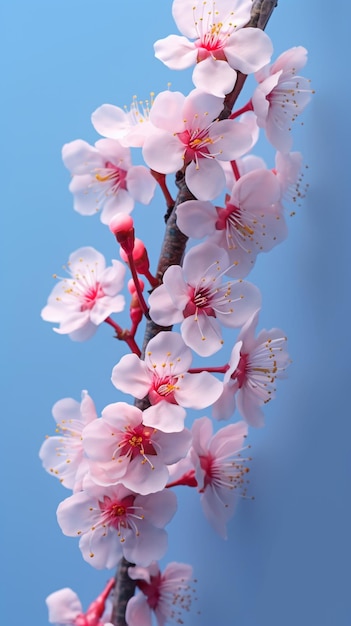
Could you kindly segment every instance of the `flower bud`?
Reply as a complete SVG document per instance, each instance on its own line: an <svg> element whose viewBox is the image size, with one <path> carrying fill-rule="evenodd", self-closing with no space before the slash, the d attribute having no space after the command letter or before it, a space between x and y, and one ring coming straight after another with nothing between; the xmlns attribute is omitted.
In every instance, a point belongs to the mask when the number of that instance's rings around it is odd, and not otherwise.
<svg viewBox="0 0 351 626"><path fill-rule="evenodd" d="M127 255L132 253L134 246L135 237L134 230L134 223L132 218L127 214L121 213L114 216L109 225L110 230L115 236L118 243L119 243L126 254Z"/></svg>
<svg viewBox="0 0 351 626"><path fill-rule="evenodd" d="M149 272L149 260L147 252L145 247L143 243L139 238L135 238L134 247L132 251L132 255L135 266L138 273L147 275ZM128 257L123 246L121 246L120 255L123 261L128 262Z"/></svg>

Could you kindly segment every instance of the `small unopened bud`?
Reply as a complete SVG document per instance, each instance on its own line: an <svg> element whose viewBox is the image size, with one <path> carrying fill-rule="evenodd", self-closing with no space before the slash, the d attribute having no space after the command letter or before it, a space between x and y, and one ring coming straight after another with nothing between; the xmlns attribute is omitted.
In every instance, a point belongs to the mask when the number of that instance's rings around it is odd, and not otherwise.
<svg viewBox="0 0 351 626"><path fill-rule="evenodd" d="M129 293L132 295L132 299L131 303L135 301L139 302L137 294L137 289L133 279L130 279L127 285ZM138 279L139 285L140 287L140 291L144 291L145 285L142 279ZM132 305L135 306L135 305L136 304Z"/></svg>
<svg viewBox="0 0 351 626"><path fill-rule="evenodd" d="M134 336L137 328L141 321L143 317L143 311L140 306L140 305L134 307L130 307L130 311L129 311L131 322L132 322L131 335Z"/></svg>
<svg viewBox="0 0 351 626"><path fill-rule="evenodd" d="M130 316L133 325L131 330L132 334L135 333L138 326L143 316L143 309L140 303L138 293L133 279L128 280L128 289L131 295L130 310L129 308ZM144 283L142 280L138 279L140 290L140 294L144 288Z"/></svg>
<svg viewBox="0 0 351 626"><path fill-rule="evenodd" d="M132 253L134 248L135 237L134 228L134 223L132 218L127 214L121 213L116 215L111 221L109 225L110 230L115 236L117 241L121 246L127 255Z"/></svg>
<svg viewBox="0 0 351 626"><path fill-rule="evenodd" d="M138 273L148 275L149 271L149 260L147 252L145 246L141 240L135 237L134 246L132 251L132 255L135 267ZM123 261L128 262L128 256L123 247L121 247L120 254Z"/></svg>

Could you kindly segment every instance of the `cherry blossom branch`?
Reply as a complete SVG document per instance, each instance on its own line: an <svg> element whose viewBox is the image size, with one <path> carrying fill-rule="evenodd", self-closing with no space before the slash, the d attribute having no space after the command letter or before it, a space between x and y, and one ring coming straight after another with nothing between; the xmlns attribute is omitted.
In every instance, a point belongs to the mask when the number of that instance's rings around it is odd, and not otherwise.
<svg viewBox="0 0 351 626"><path fill-rule="evenodd" d="M183 258L188 237L179 230L176 223L176 207L184 201L195 199L185 184L185 174L183 170L176 173L176 181L179 191L173 208L168 218L156 275L160 282L167 268L173 265L181 265ZM134 582L129 579L127 562L122 557L116 577L116 584L114 592L112 623L116 626L127 626L125 619L125 608L128 601L134 594L135 588ZM251 19L247 25L264 30L277 4L277 0L254 0L251 13ZM230 118L233 107L246 81L246 76L238 71L236 83L233 90L225 97L223 109L219 117L221 120ZM162 330L170 330L170 327L165 328L156 324L151 320L147 320L143 346L141 353L144 356L146 344ZM134 401L138 408L144 409L149 406L148 399Z"/></svg>
<svg viewBox="0 0 351 626"><path fill-rule="evenodd" d="M212 367L208 367L190 368L187 373L200 373L205 371L211 373L221 373L225 374L228 369L229 369L229 366L230 365L226 364L222 366Z"/></svg>
<svg viewBox="0 0 351 626"><path fill-rule="evenodd" d="M128 575L128 568L134 564L128 562L123 556L117 570L115 578L115 585L113 597L113 609L111 619L113 624L117 626L126 626L125 616L126 608L128 601L134 595L136 586L136 581L131 579Z"/></svg>
<svg viewBox="0 0 351 626"><path fill-rule="evenodd" d="M259 28L262 30L264 30L273 12L274 8L276 8L278 4L278 0L253 0L253 6L251 12L251 18L247 26Z"/></svg>

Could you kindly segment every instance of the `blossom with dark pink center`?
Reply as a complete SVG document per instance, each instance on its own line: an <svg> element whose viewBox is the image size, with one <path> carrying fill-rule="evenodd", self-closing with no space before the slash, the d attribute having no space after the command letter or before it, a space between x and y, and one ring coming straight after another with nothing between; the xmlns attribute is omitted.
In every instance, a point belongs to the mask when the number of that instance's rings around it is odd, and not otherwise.
<svg viewBox="0 0 351 626"><path fill-rule="evenodd" d="M89 424L82 434L84 450L89 458L90 471L93 481L101 485L109 485L119 483L130 489L143 495L162 490L166 485L169 475L167 466L176 462L186 455L190 446L191 438L190 432L185 429L177 433L168 434L144 424L144 414L140 409L122 402L107 405L102 412L102 416Z"/></svg>
<svg viewBox="0 0 351 626"><path fill-rule="evenodd" d="M202 409L210 405L218 398L222 391L220 381L208 372L189 374L188 370L192 361L192 353L178 333L162 331L157 336L150 340L146 347L144 361L134 354L124 355L114 368L112 374L112 382L120 390L141 399L148 396L151 406L143 412L143 422L166 433L176 433L183 430L186 413L185 408Z"/></svg>
<svg viewBox="0 0 351 626"><path fill-rule="evenodd" d="M233 513L238 496L246 496L246 475L249 470L246 465L247 459L241 457L244 439L247 434L248 427L243 421L223 427L213 435L212 424L210 418L205 417L195 420L192 429L193 440L190 457L195 468L195 474L201 496L201 502L205 516L213 527L223 538L227 538L226 525Z"/></svg>
<svg viewBox="0 0 351 626"><path fill-rule="evenodd" d="M188 564L173 562L168 564L162 573L157 563L153 562L149 567L145 568L137 566L128 568L128 576L135 581L140 593L131 598L128 602L126 610L126 621L129 626L152 626L152 614L156 616L157 626L163 626L167 623L172 622L182 625L184 613L189 611L191 606L193 590L189 584L192 576L192 567Z"/></svg>
<svg viewBox="0 0 351 626"><path fill-rule="evenodd" d="M296 74L305 64L307 60L307 50L301 45L290 49L281 54L275 62L260 69L255 75L258 85L252 97L253 110L257 116L258 125L265 130L267 138L274 147L285 154L291 150L292 142L291 128L294 121L303 111L310 100L312 92L309 79Z"/></svg>
<svg viewBox="0 0 351 626"><path fill-rule="evenodd" d="M57 510L58 523L65 535L80 537L79 546L85 560L98 569L113 568L122 556L132 563L147 567L152 561L163 557L167 549L167 534L163 527L172 519L177 507L176 495L169 489L146 495L141 495L126 489L122 484L106 487L95 485L88 476L83 486L83 491L75 494L60 503Z"/></svg>
<svg viewBox="0 0 351 626"><path fill-rule="evenodd" d="M283 208L280 202L282 195L281 186L277 177L273 172L266 169L258 169L247 173L234 183L231 194L226 199L225 207L215 206L211 203L192 200L184 202L177 207L177 224L181 231L190 237L199 238L208 237L208 241L212 242L227 251L231 266L226 273L234 278L244 277L248 274L254 265L258 253L268 251L283 240L286 235L286 225L283 213Z"/></svg>
<svg viewBox="0 0 351 626"><path fill-rule="evenodd" d="M236 407L249 426L260 427L264 422L264 414L261 407L275 397L275 382L277 378L283 378L285 370L290 363L289 356L286 350L286 338L280 329L262 330L255 339L255 331L258 321L259 311L256 311L244 326L232 351L229 363L229 367L224 377L224 387L222 395L213 405L213 416L217 419L228 419L234 412Z"/></svg>
<svg viewBox="0 0 351 626"><path fill-rule="evenodd" d="M101 210L101 221L108 225L113 217L119 213L130 213L133 209L136 201L147 205L152 199L156 184L148 169L144 165L133 166L129 148L122 146L117 140L109 139L101 139L96 142L94 147L82 140L76 140L64 145L62 151L62 157L65 165L70 171L73 177L69 187L74 196L74 209L83 215L92 215Z"/></svg>
<svg viewBox="0 0 351 626"><path fill-rule="evenodd" d="M233 328L242 326L260 305L261 296L257 287L245 281L223 281L223 277L231 268L227 252L216 245L206 242L192 248L185 256L183 266L174 265L168 268L163 277L163 284L153 291L149 298L151 318L158 324L165 326L181 322L181 334L185 343L201 356L210 356L223 346L221 325Z"/></svg>
<svg viewBox="0 0 351 626"><path fill-rule="evenodd" d="M85 247L77 250L70 255L66 268L70 277L61 279L54 288L49 296L47 305L42 309L41 316L46 321L58 323L60 327L53 330L60 334L68 334L70 338L76 341L82 341L91 337L95 332L98 326L112 313L122 311L125 303L124 296L119 294L123 286L125 267L120 261L112 260L112 266L106 267L104 256L92 247Z"/></svg>
<svg viewBox="0 0 351 626"><path fill-rule="evenodd" d="M243 28L249 21L252 4L251 0L216 0L210 4L199 0L190 3L186 0L173 0L172 13L179 30L184 36L171 35L154 43L155 56L171 69L183 69L195 65L193 73L193 81L196 87L206 92L222 98L234 88L238 71L248 74L256 71L270 61L273 48L269 37L259 29L247 27Z"/></svg>
<svg viewBox="0 0 351 626"><path fill-rule="evenodd" d="M156 98L150 114L150 120L155 130L147 136L143 148L143 157L148 166L155 171L166 174L175 172L186 166L185 179L188 187L195 197L204 200L212 199L222 192L225 182L225 176L219 161L233 160L241 156L251 147L252 141L251 133L247 125L230 119L220 121L218 117L223 107L223 99L195 89L186 97L180 92L162 91Z"/></svg>

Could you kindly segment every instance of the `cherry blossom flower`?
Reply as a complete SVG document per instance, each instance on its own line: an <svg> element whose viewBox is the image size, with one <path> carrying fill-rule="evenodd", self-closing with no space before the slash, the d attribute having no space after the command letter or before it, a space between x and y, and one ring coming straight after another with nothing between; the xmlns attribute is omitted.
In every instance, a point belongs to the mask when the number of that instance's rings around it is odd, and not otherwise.
<svg viewBox="0 0 351 626"><path fill-rule="evenodd" d="M201 502L205 516L213 527L223 538L227 538L226 525L228 521L233 515L235 506L238 499L238 495L245 496L246 492L246 474L249 470L245 464L247 459L241 457L241 452L243 448L243 441L247 434L248 427L243 421L232 424L220 429L216 434L212 435L212 424L210 418L205 417L195 420L192 428L193 442L190 452L190 456L195 468L195 474L198 484L198 488L201 494Z"/></svg>
<svg viewBox="0 0 351 626"><path fill-rule="evenodd" d="M302 154L299 152L282 153L277 151L275 157L275 166L270 171L275 174L280 185L280 199L278 205L272 208L281 213L285 207L285 203L297 203L304 197L309 184L303 184L304 175L302 172ZM256 170L268 170L267 165L263 159L254 154L250 154L238 159L236 163L238 171L241 177ZM226 185L228 189L232 190L237 181L230 163L221 163L225 173L226 179ZM284 206L280 206L283 201ZM290 215L294 215L293 211ZM282 224L279 225L284 228Z"/></svg>
<svg viewBox="0 0 351 626"><path fill-rule="evenodd" d="M304 66L307 60L307 50L301 46L297 46L286 51L271 65L267 65L256 73L255 77L259 83L252 97L253 110L257 116L258 125L265 130L267 138L276 149L284 153L289 152L292 145L291 126L294 121L303 111L310 100L312 92L309 80L296 74Z"/></svg>
<svg viewBox="0 0 351 626"><path fill-rule="evenodd" d="M218 161L224 161L236 159L247 151L252 143L251 133L247 125L230 119L220 121L218 117L223 107L223 99L195 89L186 97L180 92L163 91L156 97L150 113L150 120L156 129L145 140L143 148L143 158L151 169L164 174L172 173L186 166L185 178L187 186L196 197L204 200L213 199L221 192L225 184L224 172Z"/></svg>
<svg viewBox="0 0 351 626"><path fill-rule="evenodd" d="M65 398L58 401L52 408L52 413L56 423L56 431L59 435L48 437L40 447L39 456L46 471L59 479L64 487L77 491L82 490L82 481L89 468L87 459L85 457L82 442L82 432L85 426L97 417L94 403L86 390L82 392L82 399L80 403L71 398Z"/></svg>
<svg viewBox="0 0 351 626"><path fill-rule="evenodd" d="M202 356L208 356L213 354L221 348L223 344L221 325L233 328L242 326L252 314L260 305L261 297L259 289L250 283L241 280L236 282L228 281L222 283L223 275L227 273L230 266L226 251L211 243L205 242L191 249L185 256L183 266L173 265L167 269L163 277L163 284L153 291L149 298L151 318L158 324L165 326L181 322L181 334L185 343L196 352Z"/></svg>
<svg viewBox="0 0 351 626"><path fill-rule="evenodd" d="M80 536L79 546L84 559L97 569L113 568L122 556L132 563L146 567L153 561L163 557L167 549L167 534L163 527L172 519L177 507L175 494L168 489L147 495L140 495L127 489L122 484L106 487L95 485L88 476L84 484L84 490L71 496L59 504L57 511L58 522L64 534L70 536Z"/></svg>
<svg viewBox="0 0 351 626"><path fill-rule="evenodd" d="M183 623L182 617L185 611L189 611L192 599L192 590L189 584L192 574L192 567L188 564L173 562L168 564L163 573L161 572L157 563L153 562L148 568L136 567L128 567L128 576L136 582L137 586L142 592L131 598L128 602L126 610L126 621L129 626L152 626L152 612L156 616L157 626L163 626L171 621L179 624Z"/></svg>
<svg viewBox="0 0 351 626"><path fill-rule="evenodd" d="M301 152L296 152L282 153L277 151L275 155L275 166L270 171L275 174L279 182L281 191L280 196L281 201L296 202L298 198L303 198L305 191L302 186L302 181L303 175L301 171L303 158ZM241 177L256 170L268 170L266 162L260 157L254 154L250 154L244 156L236 161L238 171ZM226 178L226 186L228 190L232 190L237 181L232 168L231 163L223 163L220 163L224 170ZM249 123L246 117L249 113L245 113L245 123Z"/></svg>
<svg viewBox="0 0 351 626"><path fill-rule="evenodd" d="M89 458L91 476L94 482L101 485L109 485L121 482L125 487L143 495L162 490L166 485L169 475L167 465L175 463L186 455L191 443L191 436L189 431L185 429L181 432L169 434L145 425L143 421L143 412L139 409L122 402L118 402L107 406L102 412L101 419L97 419L87 426L82 435L84 449Z"/></svg>
<svg viewBox="0 0 351 626"><path fill-rule="evenodd" d="M287 231L281 203L281 187L277 178L272 172L266 169L258 169L241 176L239 180L233 184L231 195L226 198L225 208L215 206L211 203L192 200L180 204L177 209L177 224L181 231L190 237L201 238L207 236L209 241L226 250L232 267L225 273L235 278L244 277L248 274L254 265L258 253L266 252L279 243L286 237Z"/></svg>
<svg viewBox="0 0 351 626"><path fill-rule="evenodd" d="M96 332L97 328L111 313L122 311L125 303L124 296L117 293L122 289L125 272L125 267L120 261L112 260L112 266L106 268L104 256L92 247L83 247L72 253L67 264L67 271L70 277L61 279L56 285L49 296L48 303L41 312L42 318L46 321L59 323L60 327L53 330L60 334L68 334L72 340L81 341L88 339Z"/></svg>
<svg viewBox="0 0 351 626"><path fill-rule="evenodd" d="M251 0L217 0L209 4L199 0L190 3L186 0L174 0L172 7L173 16L179 30L184 36L170 35L164 39L159 40L154 44L155 56L171 69L184 69L194 65L193 80L196 87L206 92L223 98L235 85L237 74L236 70L249 74L258 70L270 61L273 48L270 38L260 29L252 28L241 28L249 22L252 5Z"/></svg>
<svg viewBox="0 0 351 626"><path fill-rule="evenodd" d="M46 599L49 615L49 622L58 626L113 626L111 622L112 604L108 601L108 597L113 587L115 582L112 578L97 599L92 602L86 613L83 613L82 605L76 593L71 588L64 588L50 594Z"/></svg>
<svg viewBox="0 0 351 626"><path fill-rule="evenodd" d="M178 333L162 331L147 343L145 351L145 360L141 360L134 354L124 355L114 368L112 374L112 383L120 390L141 399L148 395L151 406L144 411L144 423L168 433L178 432L183 429L186 412L184 408L202 409L209 406L220 396L222 391L220 381L208 372L193 374L188 373L192 358L192 353Z"/></svg>
<svg viewBox="0 0 351 626"><path fill-rule="evenodd" d="M284 377L284 372L290 362L288 354L285 348L286 338L280 329L262 330L255 339L255 331L258 321L259 309L252 316L243 327L239 335L238 340L232 351L229 363L229 367L224 377L224 389L221 397L213 406L213 416L217 419L227 419L234 413L236 406L242 416L250 426L259 427L263 426L264 420L264 414L261 407L275 397L275 379Z"/></svg>
<svg viewBox="0 0 351 626"><path fill-rule="evenodd" d="M150 93L150 100L143 101L139 100L134 96L129 110L123 110L122 108L109 104L104 104L96 109L92 115L91 121L96 131L101 135L107 138L116 139L124 146L131 147L140 147L143 145L145 138L150 131L151 125L149 122L149 117L154 98L154 93Z"/></svg>
<svg viewBox="0 0 351 626"><path fill-rule="evenodd" d="M281 192L284 200L295 203L304 197L308 184L304 188L302 185L303 174L301 173L302 167L302 154L299 152L295 152L285 153L277 152L275 159L275 168L272 170L276 175L281 187Z"/></svg>
<svg viewBox="0 0 351 626"><path fill-rule="evenodd" d="M93 215L101 209L101 222L108 225L113 217L118 213L130 213L133 209L136 201L147 205L152 198L156 186L156 182L146 167L141 165L133 166L131 162L130 150L118 141L111 139L102 139L97 141L94 147L79 139L63 145L62 156L65 165L70 171L73 177L69 187L74 196L74 209L82 215Z"/></svg>

